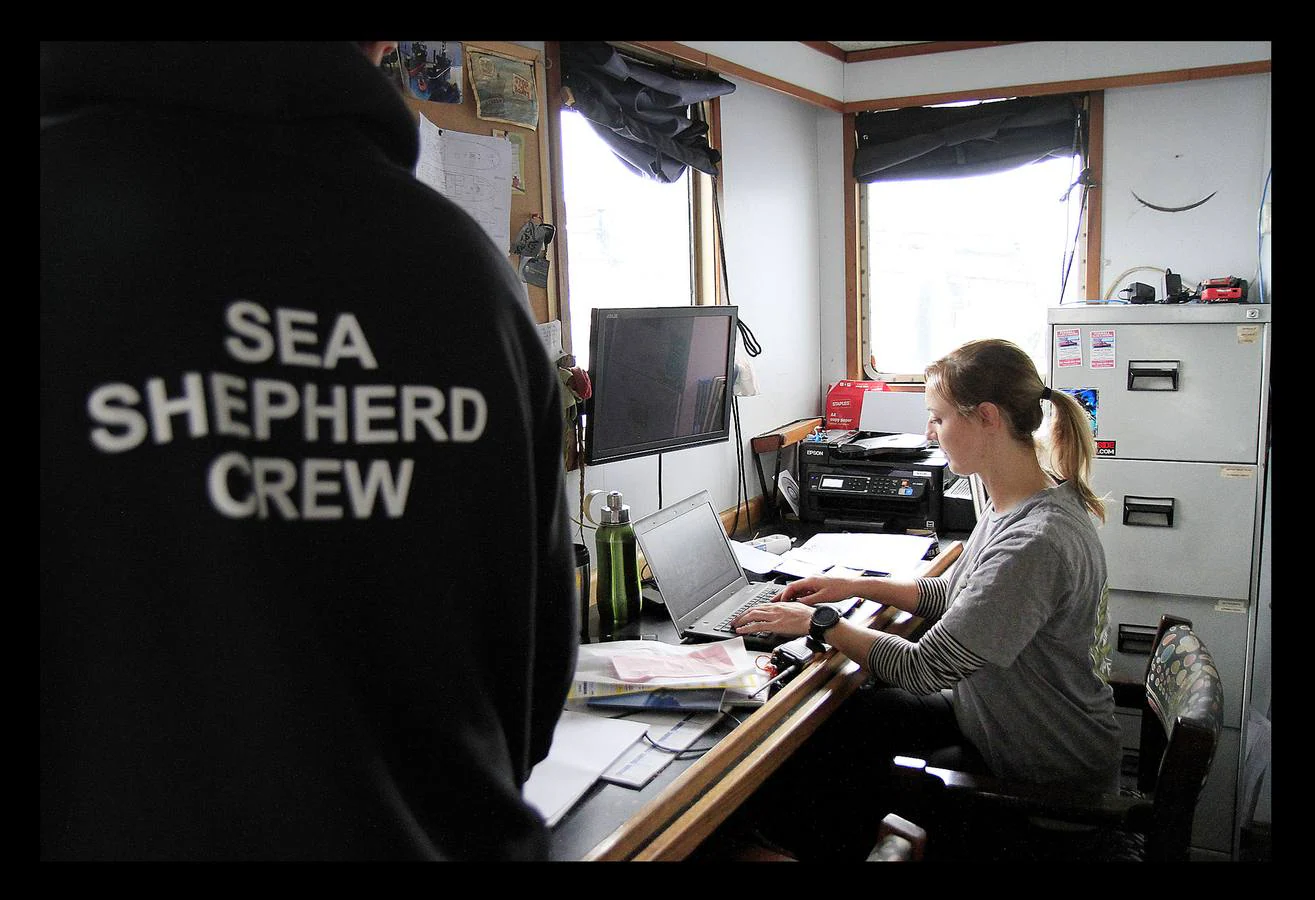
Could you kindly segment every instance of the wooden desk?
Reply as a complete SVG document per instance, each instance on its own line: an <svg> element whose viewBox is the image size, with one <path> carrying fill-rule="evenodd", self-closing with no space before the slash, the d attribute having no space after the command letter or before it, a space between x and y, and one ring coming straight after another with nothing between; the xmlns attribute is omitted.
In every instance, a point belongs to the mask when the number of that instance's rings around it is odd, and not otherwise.
<svg viewBox="0 0 1315 900"><path fill-rule="evenodd" d="M702 757L688 767L609 836L584 855L585 860L618 861L671 861L684 859L737 809L867 678L858 665L833 649L813 660L805 670ZM877 613L867 624L881 630L907 636L921 623L916 616L896 625L897 611L887 608ZM959 555L963 546L955 540L917 573L928 576L943 574Z"/></svg>

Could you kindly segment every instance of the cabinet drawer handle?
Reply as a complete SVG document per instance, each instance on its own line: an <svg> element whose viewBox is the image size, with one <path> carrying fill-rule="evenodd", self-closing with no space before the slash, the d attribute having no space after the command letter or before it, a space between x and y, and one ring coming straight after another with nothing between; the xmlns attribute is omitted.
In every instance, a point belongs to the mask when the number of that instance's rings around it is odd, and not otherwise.
<svg viewBox="0 0 1315 900"><path fill-rule="evenodd" d="M1128 361L1127 388L1130 391L1177 391L1180 361L1173 360L1143 361Z"/></svg>
<svg viewBox="0 0 1315 900"><path fill-rule="evenodd" d="M1128 526L1149 527L1173 527L1175 498L1125 496L1123 504L1123 524Z"/></svg>
<svg viewBox="0 0 1315 900"><path fill-rule="evenodd" d="M1158 628L1154 626L1131 624L1118 624L1117 648L1118 652L1139 655L1149 655L1152 650L1154 641Z"/></svg>

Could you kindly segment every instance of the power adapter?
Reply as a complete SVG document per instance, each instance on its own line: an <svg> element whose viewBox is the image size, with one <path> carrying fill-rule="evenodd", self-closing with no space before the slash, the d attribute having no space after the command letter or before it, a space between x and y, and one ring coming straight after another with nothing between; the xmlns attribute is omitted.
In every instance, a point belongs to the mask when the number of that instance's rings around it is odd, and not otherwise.
<svg viewBox="0 0 1315 900"><path fill-rule="evenodd" d="M1126 299L1133 304L1146 304L1155 302L1155 290L1153 286L1138 282L1134 282L1122 291L1126 296Z"/></svg>
<svg viewBox="0 0 1315 900"><path fill-rule="evenodd" d="M807 636L794 639L779 646L772 653L771 662L777 672L784 672L788 667L797 666L800 670L812 659L814 652L809 645Z"/></svg>

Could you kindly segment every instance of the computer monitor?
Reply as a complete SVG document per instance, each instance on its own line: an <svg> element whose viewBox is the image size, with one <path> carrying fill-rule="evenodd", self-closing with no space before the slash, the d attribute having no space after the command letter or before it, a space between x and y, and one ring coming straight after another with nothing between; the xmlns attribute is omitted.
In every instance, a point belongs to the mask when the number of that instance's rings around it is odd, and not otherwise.
<svg viewBox="0 0 1315 900"><path fill-rule="evenodd" d="M585 461L592 465L728 440L729 435L738 307L722 305L626 308L599 308L592 310L590 344L590 377L593 393L585 408Z"/></svg>

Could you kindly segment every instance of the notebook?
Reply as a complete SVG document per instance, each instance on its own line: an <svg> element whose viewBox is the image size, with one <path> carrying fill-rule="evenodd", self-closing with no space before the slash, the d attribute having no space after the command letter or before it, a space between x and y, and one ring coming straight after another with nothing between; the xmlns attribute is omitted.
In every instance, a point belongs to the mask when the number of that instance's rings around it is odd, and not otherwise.
<svg viewBox="0 0 1315 900"><path fill-rule="evenodd" d="M737 636L728 623L740 612L757 603L767 602L783 589L784 585L769 583L750 583L737 559L708 492L701 492L638 520L633 525L636 539L680 637L704 640L723 640ZM742 635L747 646L754 649L770 649L786 639L769 633Z"/></svg>

